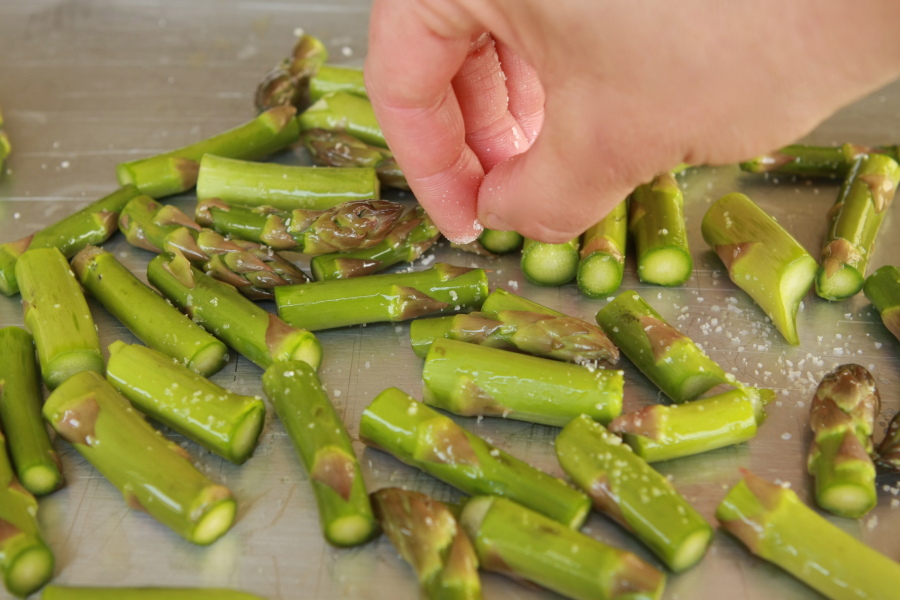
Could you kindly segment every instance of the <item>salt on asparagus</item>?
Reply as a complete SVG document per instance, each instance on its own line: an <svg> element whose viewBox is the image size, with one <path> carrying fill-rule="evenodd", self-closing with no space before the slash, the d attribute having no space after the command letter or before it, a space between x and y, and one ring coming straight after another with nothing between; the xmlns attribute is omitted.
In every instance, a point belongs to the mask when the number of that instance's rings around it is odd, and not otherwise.
<svg viewBox="0 0 900 600"><path fill-rule="evenodd" d="M303 132L301 139L317 165L326 167L359 168L374 168L380 182L384 186L406 190L410 189L408 183L393 154L388 149L365 143L347 132L314 128Z"/></svg>
<svg viewBox="0 0 900 600"><path fill-rule="evenodd" d="M579 262L576 277L579 290L588 297L595 298L604 297L616 291L620 286L623 278L627 236L628 232L627 201L616 205L608 215L586 230L582 236Z"/></svg>
<svg viewBox="0 0 900 600"><path fill-rule="evenodd" d="M684 216L684 202L682 192L673 174L665 172L656 176L652 182L639 186L631 195L628 201L629 208L628 223L629 235L634 240L638 277L642 282L665 286L679 286L691 277L693 263L689 249Z"/></svg>

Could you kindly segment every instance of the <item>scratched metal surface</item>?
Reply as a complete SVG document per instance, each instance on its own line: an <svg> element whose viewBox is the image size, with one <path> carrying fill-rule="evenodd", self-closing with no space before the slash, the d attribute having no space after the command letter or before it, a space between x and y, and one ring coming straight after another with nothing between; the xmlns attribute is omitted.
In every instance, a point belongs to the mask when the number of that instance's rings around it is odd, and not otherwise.
<svg viewBox="0 0 900 600"><path fill-rule="evenodd" d="M303 27L324 39L337 63L360 65L366 48L367 1L257 2L234 0L0 0L0 101L15 150L0 186L0 241L12 240L50 223L115 188L115 163L175 148L240 123L252 116L252 95L257 79L289 50L293 28ZM332 550L321 539L314 502L303 472L279 422L270 416L256 456L238 468L182 440L209 476L230 486L241 502L237 523L231 532L208 549L191 546L143 514L127 509L118 492L64 443L57 442L68 478L66 488L41 501L40 522L57 558L56 581L61 584L220 586L248 590L270 599L418 597L414 578L384 538L354 550ZM684 287L669 290L639 286L630 262L624 288L639 290L663 316L705 347L711 356L745 382L771 387L779 394L759 435L748 444L657 465L708 519L741 467L789 483L808 501L810 483L804 469L810 396L820 375L840 362L856 361L872 369L883 395L881 426L900 408L900 349L862 296L834 305L809 296L800 315L801 347L787 347L751 301L731 284L699 235L699 223L708 204L728 191L743 190L771 212L815 255L825 229L825 218L838 186L746 177L733 167L694 169L682 176L696 272ZM377 392L393 384L419 396L421 363L408 346L408 325L376 325L321 333L326 357L320 373L353 436L362 410ZM670 578L665 599L811 599L819 596L774 567L756 559L721 533L702 564L685 574ZM810 143L886 143L900 141L900 85L892 85L838 114L809 136ZM607 301L581 298L572 284L558 289L539 289L525 283L513 257L490 261L441 246L426 259L491 268L491 285L502 285L549 306L590 319ZM551 473L562 475L552 453L555 429L515 422L460 420L465 426ZM830 517L829 521L894 559L900 559L900 511L893 506L900 482L890 476L879 481L879 507L859 522ZM452 500L458 495L443 484L357 443L369 489L399 484ZM240 393L261 394L260 370L242 358L234 358L213 380ZM871 268L899 260L900 221L895 208L887 215ZM490 598L553 598L553 594L486 574L485 595ZM593 515L584 531L655 561L640 545L600 516ZM642 376L626 364L626 410L659 400L656 392ZM142 278L150 254L130 247L118 236L105 245ZM98 305L91 304L104 344L133 337ZM0 298L0 326L22 324L19 298ZM276 157L283 162L306 162L301 151ZM189 210L195 198L188 194L174 201Z"/></svg>

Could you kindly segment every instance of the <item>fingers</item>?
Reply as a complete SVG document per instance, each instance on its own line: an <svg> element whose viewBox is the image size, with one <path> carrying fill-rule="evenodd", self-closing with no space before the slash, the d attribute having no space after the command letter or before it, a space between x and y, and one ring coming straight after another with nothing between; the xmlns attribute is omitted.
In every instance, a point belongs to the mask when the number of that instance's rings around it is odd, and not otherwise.
<svg viewBox="0 0 900 600"><path fill-rule="evenodd" d="M543 124L544 114L545 93L539 77L535 69L504 43L496 40L496 48L500 63L506 76L506 86L509 98L508 109L517 122L524 133L529 144L534 142L541 130Z"/></svg>

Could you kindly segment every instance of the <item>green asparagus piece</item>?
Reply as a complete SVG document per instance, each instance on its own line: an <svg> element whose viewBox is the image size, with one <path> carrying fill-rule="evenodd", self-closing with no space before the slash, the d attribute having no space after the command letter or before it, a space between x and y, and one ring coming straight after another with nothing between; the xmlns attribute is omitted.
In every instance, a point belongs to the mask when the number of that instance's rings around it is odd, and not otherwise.
<svg viewBox="0 0 900 600"><path fill-rule="evenodd" d="M337 92L346 92L364 98L369 98L365 87L362 69L358 68L324 64L320 67L316 74L311 77L309 84L309 93L311 101L315 102L326 95Z"/></svg>
<svg viewBox="0 0 900 600"><path fill-rule="evenodd" d="M880 268L867 278L863 290L865 295L872 303L881 315L882 320L887 329L900 341L900 269L894 266L887 265Z"/></svg>
<svg viewBox="0 0 900 600"><path fill-rule="evenodd" d="M136 161L121 163L116 168L119 184L135 184L142 194L157 198L177 194L192 189L197 183L201 158L207 154L230 158L250 160L259 159L291 145L299 139L299 130L295 107L284 106L268 110L247 123L225 132L176 150Z"/></svg>
<svg viewBox="0 0 900 600"><path fill-rule="evenodd" d="M356 277L374 274L401 262L412 262L434 245L440 236L440 232L421 206L417 206L401 216L392 230L382 242L368 249L322 255L311 258L310 265L314 279L318 281Z"/></svg>
<svg viewBox="0 0 900 600"><path fill-rule="evenodd" d="M786 146L774 152L740 163L741 170L756 173L766 173L773 172L812 178L844 178L859 157L866 154L877 153L888 155L896 160L900 154L900 146L886 146L870 147L846 143L834 147L802 145L798 144Z"/></svg>
<svg viewBox="0 0 900 600"><path fill-rule="evenodd" d="M837 200L830 213L830 225L822 252L816 279L816 290L818 295L828 300L842 300L857 294L864 286L866 269L876 236L886 213L893 200L900 177L900 165L893 159L883 155L874 154L860 157L845 179Z"/></svg>
<svg viewBox="0 0 900 600"><path fill-rule="evenodd" d="M606 296L616 291L620 287L623 277L628 225L626 202L621 202L603 219L585 231L583 235L576 278L580 291L588 297L597 298Z"/></svg>
<svg viewBox="0 0 900 600"><path fill-rule="evenodd" d="M225 487L212 482L196 469L178 445L165 439L135 412L129 403L100 375L94 372L84 372L71 377L50 395L43 408L43 415L60 436L71 444L105 477L122 492L127 505L146 512L190 542L202 545L211 544L230 528L236 512L236 503L230 491Z"/></svg>
<svg viewBox="0 0 900 600"><path fill-rule="evenodd" d="M260 398L235 394L217 385L186 367L174 362L167 356L150 348L117 341L109 346L110 355L107 368L107 380L141 412L198 443L235 464L242 464L251 456L256 446L265 421L265 405Z"/></svg>
<svg viewBox="0 0 900 600"><path fill-rule="evenodd" d="M149 282L153 285L196 322L264 370L274 362L290 360L302 360L317 368L321 362L322 352L320 343L312 333L288 325L277 316L268 312L243 296L232 286L208 276L195 268L180 254L164 253L150 261L147 274Z"/></svg>
<svg viewBox="0 0 900 600"><path fill-rule="evenodd" d="M100 347L98 333L82 291L62 253L57 248L41 248L26 251L18 261L16 267L16 278L21 289L25 325L33 336L36 346L43 380L51 390L78 371L91 370L104 373L104 362Z"/></svg>
<svg viewBox="0 0 900 600"><path fill-rule="evenodd" d="M716 516L725 530L739 540L754 554L780 567L832 600L880 600L895 597L900 585L900 565L875 551L834 525L803 504L794 491L769 482L745 470L742 480L733 487L719 505Z"/></svg>
<svg viewBox="0 0 900 600"><path fill-rule="evenodd" d="M593 506L633 533L644 543L674 572L681 572L695 565L704 555L713 535L713 529L693 507L677 492L669 481L640 458L617 436L610 433L600 424L582 414L565 426L556 439L556 451L560 464L575 484L592 498Z"/></svg>
<svg viewBox="0 0 900 600"><path fill-rule="evenodd" d="M51 225L44 229L19 240L0 245L0 292L9 297L19 292L19 286L15 276L15 266L19 257L28 249L57 247L66 258L70 258L87 245L103 243L117 230L119 213L128 202L140 193L133 185L126 186Z"/></svg>
<svg viewBox="0 0 900 600"><path fill-rule="evenodd" d="M726 268L732 281L752 298L769 317L788 343L795 346L799 344L796 323L800 303L815 279L817 266L815 259L785 230L746 196L738 193L732 193L721 198L709 208L703 219L701 227L704 240L719 256Z"/></svg>
<svg viewBox="0 0 900 600"><path fill-rule="evenodd" d="M324 211L297 209L288 212L268 207L247 207L231 206L214 199L200 201L197 205L195 217L199 223L228 236L267 245L275 250L294 250L309 255L317 255L372 247L384 239L403 212L404 205L384 200L358 201L346 202Z"/></svg>
<svg viewBox="0 0 900 600"><path fill-rule="evenodd" d="M900 412L898 412L891 421L884 438L878 447L875 459L878 467L895 472L900 472Z"/></svg>
<svg viewBox="0 0 900 600"><path fill-rule="evenodd" d="M119 225L129 243L137 247L158 253L167 251L181 253L196 266L211 276L233 285L243 294L252 299L271 299L273 295L272 288L285 285L303 283L309 280L305 274L284 256L261 244L234 239L228 239L213 230L201 227L174 205L161 205L148 196L139 196L128 203L121 213Z"/></svg>
<svg viewBox="0 0 900 600"><path fill-rule="evenodd" d="M842 517L859 518L876 506L875 466L870 455L874 453L872 438L876 417L880 410L880 397L871 374L862 365L846 364L838 367L824 376L817 389L811 404L810 423L814 436L808 455L808 469L815 481L817 503L822 508Z"/></svg>
<svg viewBox="0 0 900 600"><path fill-rule="evenodd" d="M380 147L387 148L383 133L377 121L370 100L345 91L337 91L321 97L297 117L302 132L312 129L322 129L346 132L365 143Z"/></svg>
<svg viewBox="0 0 900 600"><path fill-rule="evenodd" d="M540 242L525 238L523 244L521 260L521 270L528 281L536 285L545 286L561 286L576 278L579 260L579 242L577 238L561 244L553 244Z"/></svg>
<svg viewBox="0 0 900 600"><path fill-rule="evenodd" d="M623 372L618 370L593 369L439 337L432 344L425 361L423 373L424 386L423 399L425 403L462 416L495 416L561 427L580 414L586 414L598 421L607 423L621 413L623 397Z"/></svg>
<svg viewBox="0 0 900 600"><path fill-rule="evenodd" d="M487 275L483 269L471 269L437 262L433 267L424 271L378 275L313 282L296 286L284 286L276 290L276 301L278 313L287 323L313 331L324 329L386 321L403 321L430 314L454 312L480 307L488 292Z"/></svg>
<svg viewBox="0 0 900 600"><path fill-rule="evenodd" d="M258 596L244 592L217 588L146 588L104 587L69 587L50 585L43 590L41 600L265 600Z"/></svg>
<svg viewBox="0 0 900 600"><path fill-rule="evenodd" d="M358 461L352 446L352 441L313 368L299 360L274 364L265 370L263 386L304 465L317 501L323 533L328 542L337 546L354 546L366 542L377 534L377 525Z"/></svg>
<svg viewBox="0 0 900 600"><path fill-rule="evenodd" d="M345 132L313 128L303 133L301 138L317 165L328 167L359 167L374 168L382 185L406 190L410 189L408 184L392 153L387 149L367 144Z"/></svg>
<svg viewBox="0 0 900 600"><path fill-rule="evenodd" d="M462 512L461 524L472 538L482 569L502 573L519 580L525 579L575 600L648 600L661 598L666 578L664 574L632 553L615 548L562 525L511 500L489 496L480 496L469 501Z"/></svg>
<svg viewBox="0 0 900 600"><path fill-rule="evenodd" d="M563 313L549 308L501 288L496 288L485 300L482 306L482 312L493 314L499 313L503 311L521 311L537 313L561 317L568 316Z"/></svg>
<svg viewBox="0 0 900 600"><path fill-rule="evenodd" d="M15 596L25 597L38 589L52 578L54 567L54 556L40 534L36 517L38 502L16 479L6 453L5 437L0 429L0 575L7 590Z"/></svg>
<svg viewBox="0 0 900 600"><path fill-rule="evenodd" d="M5 160L7 159L10 154L12 149L7 132L5 131L2 113L0 113L0 179L2 179L5 172L4 167Z"/></svg>
<svg viewBox="0 0 900 600"><path fill-rule="evenodd" d="M309 80L318 71L328 58L327 50L321 41L309 34L300 34L293 48L292 55L284 60L266 75L256 89L255 106L260 112L280 106L294 106L298 111L306 108L310 104L309 91Z"/></svg>
<svg viewBox="0 0 900 600"><path fill-rule="evenodd" d="M771 390L745 387L681 405L652 405L637 411L619 416L609 424L609 430L620 435L636 454L648 462L657 462L696 454L743 442L753 438L766 415L763 407L775 396Z"/></svg>
<svg viewBox="0 0 900 600"><path fill-rule="evenodd" d="M461 600L479 600L481 596L481 585L478 573L478 560L471 542L448 506L422 493L395 488L385 488L372 493L372 502L383 530L403 559L411 565L417 574L424 598L430 599Z"/></svg>
<svg viewBox="0 0 900 600"><path fill-rule="evenodd" d="M114 255L94 246L88 246L73 259L72 267L82 285L96 298L139 339L149 346L206 377L218 372L228 361L228 349L223 343L194 323L153 290L144 284L116 259Z"/></svg>
<svg viewBox="0 0 900 600"><path fill-rule="evenodd" d="M571 528L579 528L590 509L590 500L581 492L510 455L462 428L449 418L410 397L397 388L389 388L378 395L362 414L360 425L360 439L368 445L386 451L405 463L414 466L471 495L490 494L507 497L562 523Z"/></svg>
<svg viewBox="0 0 900 600"><path fill-rule="evenodd" d="M634 240L637 262L637 272L641 282L665 286L679 286L690 278L693 264L688 245L684 216L684 200L676 179L671 173L665 172L656 176L651 183L639 186L629 198L628 232Z"/></svg>
<svg viewBox="0 0 900 600"><path fill-rule="evenodd" d="M201 199L216 198L228 204L251 206L264 205L287 211L299 208L313 210L324 210L348 201L357 200L380 199L380 188L378 178L374 168L352 168L289 166L273 163L257 163L207 155L201 161L196 195Z"/></svg>
<svg viewBox="0 0 900 600"><path fill-rule="evenodd" d="M483 248L490 253L499 255L506 254L520 250L524 242L524 237L520 234L514 231L502 231L489 229L485 229L479 236L478 241Z"/></svg>
<svg viewBox="0 0 900 600"><path fill-rule="evenodd" d="M58 488L63 481L59 459L50 442L41 414L42 399L37 372L34 343L31 335L19 327L0 328L0 422L9 435L9 445L10 457L23 487L34 495L46 495Z"/></svg>
<svg viewBox="0 0 900 600"><path fill-rule="evenodd" d="M734 377L726 373L699 348L693 341L670 325L635 292L629 291L623 293L596 314L596 320L607 335L634 364L675 403L683 403L697 398L713 387L722 384L735 384Z"/></svg>

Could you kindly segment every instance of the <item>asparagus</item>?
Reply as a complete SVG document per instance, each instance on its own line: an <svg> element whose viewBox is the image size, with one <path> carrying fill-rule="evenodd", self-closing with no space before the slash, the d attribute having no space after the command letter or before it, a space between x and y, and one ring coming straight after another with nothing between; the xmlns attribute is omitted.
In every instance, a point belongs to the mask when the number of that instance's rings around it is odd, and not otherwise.
<svg viewBox="0 0 900 600"><path fill-rule="evenodd" d="M198 202L196 209L196 219L201 224L212 228L222 234L266 245L275 250L294 250L309 255L314 255L372 247L384 239L403 212L404 205L394 202L379 200L346 202L324 211L297 209L287 212L268 207L248 207L230 206L214 199Z"/></svg>
<svg viewBox="0 0 900 600"><path fill-rule="evenodd" d="M665 172L656 176L651 183L639 186L630 196L628 222L629 233L634 240L637 262L637 272L641 282L667 286L681 285L690 278L693 264L688 245L684 216L684 198L673 174Z"/></svg>
<svg viewBox="0 0 900 600"><path fill-rule="evenodd" d="M742 479L730 490L718 507L716 516L725 530L739 540L754 554L780 567L832 600L877 600L895 597L900 584L900 565L875 551L831 523L804 505L793 491L767 481L745 470Z"/></svg>
<svg viewBox="0 0 900 600"><path fill-rule="evenodd" d="M495 416L561 427L580 414L587 414L593 419L607 423L621 413L623 397L623 372L618 370L593 369L442 338L434 341L426 358L423 373L424 386L423 399L425 403L462 416Z"/></svg>
<svg viewBox="0 0 900 600"><path fill-rule="evenodd" d="M704 217L701 228L704 239L715 251L724 264L732 281L752 298L769 317L788 343L795 346L799 344L796 321L799 305L815 279L817 266L814 258L785 230L747 197L738 193L732 193L721 198L710 207Z"/></svg>
<svg viewBox="0 0 900 600"><path fill-rule="evenodd" d="M265 421L265 405L260 398L235 394L219 386L184 366L173 362L169 357L150 348L117 341L108 346L110 354L107 370L107 380L141 412L198 443L235 464L242 464L251 456L256 446Z"/></svg>
<svg viewBox="0 0 900 600"><path fill-rule="evenodd" d="M134 186L126 185L115 192L90 204L86 207L39 231L19 240L0 245L0 292L7 296L15 295L20 290L15 275L15 266L18 259L26 250L31 249L57 247L66 258L70 258L87 245L103 243L117 230L119 213L126 204L140 192Z"/></svg>
<svg viewBox="0 0 900 600"><path fill-rule="evenodd" d="M377 534L377 524L350 436L325 391L314 369L304 362L291 361L274 364L266 369L263 379L263 389L273 405L306 469L318 506L323 534L328 542L337 546L354 546L366 542Z"/></svg>
<svg viewBox="0 0 900 600"><path fill-rule="evenodd" d="M488 252L499 255L511 253L521 249L524 242L523 236L515 231L502 231L489 229L485 229L479 236L478 241L483 248Z"/></svg>
<svg viewBox="0 0 900 600"><path fill-rule="evenodd" d="M681 572L696 564L703 556L712 538L713 530L698 512L677 492L669 481L639 457L617 436L610 433L600 424L592 420L585 414L570 421L559 434L555 444L557 456L562 467L576 485L591 497L594 507L633 533L644 543L674 572Z"/></svg>
<svg viewBox="0 0 900 600"><path fill-rule="evenodd" d="M395 488L384 488L372 494L372 501L382 528L403 559L407 561L416 572L424 597L431 599L443 599L476 600L481 598L481 586L478 574L478 560L471 542L458 523L454 514L448 506L422 493Z"/></svg>
<svg viewBox="0 0 900 600"><path fill-rule="evenodd" d="M621 202L605 217L583 233L579 262L576 277L579 290L588 297L597 298L606 296L614 292L620 287L623 277L627 235L627 202Z"/></svg>
<svg viewBox="0 0 900 600"><path fill-rule="evenodd" d="M321 345L312 333L288 325L275 315L268 312L243 296L231 285L214 279L191 267L189 262L180 254L164 253L151 260L148 266L148 280L178 307L199 324L264 370L273 363L288 360L302 360L317 368L321 361L322 353Z"/></svg>
<svg viewBox="0 0 900 600"><path fill-rule="evenodd" d="M322 129L345 132L368 144L380 147L387 148L383 133L377 122L371 103L368 99L345 91L337 91L321 97L297 117L302 132L312 129Z"/></svg>
<svg viewBox="0 0 900 600"><path fill-rule="evenodd" d="M870 147L854 144L846 143L839 146L830 147L803 145L798 144L786 146L774 152L740 163L741 169L754 173L780 173L812 178L832 178L845 177L859 157L866 154L877 153L884 154L896 159L900 156L900 146L886 146Z"/></svg>
<svg viewBox="0 0 900 600"><path fill-rule="evenodd" d="M8 135L5 130L2 114L0 112L0 180L2 180L4 173L4 163L10 154L12 149Z"/></svg>
<svg viewBox="0 0 900 600"><path fill-rule="evenodd" d="M607 335L634 364L676 404L693 400L715 386L722 384L734 384L734 377L726 373L699 348L693 341L670 325L635 292L628 291L623 293L596 314L596 320Z"/></svg>
<svg viewBox="0 0 900 600"><path fill-rule="evenodd" d="M866 269L876 236L889 206L893 200L900 177L900 165L891 157L874 154L860 157L847 176L830 214L830 222L815 282L818 295L829 300L842 300L857 294L864 286Z"/></svg>
<svg viewBox="0 0 900 600"><path fill-rule="evenodd" d="M5 588L12 594L23 598L43 586L53 576L54 556L40 534L36 517L38 504L34 497L16 480L6 452L5 441L2 430L0 430L0 572Z"/></svg>
<svg viewBox="0 0 900 600"><path fill-rule="evenodd" d="M301 138L316 164L327 167L357 167L374 168L382 185L406 190L410 189L408 184L392 153L387 149L368 144L345 132L313 128L303 133Z"/></svg>
<svg viewBox="0 0 900 600"><path fill-rule="evenodd" d="M482 306L482 311L491 314L497 314L503 311L521 311L537 313L561 317L568 316L563 313L549 308L501 288L496 288L485 300ZM584 327L591 327L585 321Z"/></svg>
<svg viewBox="0 0 900 600"><path fill-rule="evenodd" d="M315 280L319 281L348 278L374 274L401 262L412 262L434 245L440 236L440 232L421 206L417 206L412 210L407 212L400 218L384 240L371 248L349 252L333 253L313 257L309 263Z"/></svg>
<svg viewBox="0 0 900 600"><path fill-rule="evenodd" d="M142 342L206 377L218 372L229 359L226 346L182 314L160 295L144 284L116 259L114 255L94 246L88 246L73 258L72 267L82 285L114 316L126 326Z"/></svg>
<svg viewBox="0 0 900 600"><path fill-rule="evenodd" d="M157 198L185 192L196 185L202 157L207 154L230 158L252 160L264 157L293 144L299 139L299 130L295 107L284 106L268 110L247 123L225 132L176 150L139 160L118 164L116 170L119 184L135 184L142 194Z"/></svg>
<svg viewBox="0 0 900 600"><path fill-rule="evenodd" d="M255 98L256 109L262 111L281 106L293 106L298 110L303 110L309 103L309 80L327 60L329 54L323 43L312 35L300 34L293 47L292 54L267 74L257 88Z"/></svg>
<svg viewBox="0 0 900 600"><path fill-rule="evenodd" d="M881 315L882 320L887 329L900 341L900 268L888 265L884 265L867 278L863 290L865 295L872 303Z"/></svg>
<svg viewBox="0 0 900 600"><path fill-rule="evenodd" d="M9 445L10 457L23 487L34 495L43 495L52 492L62 484L61 466L56 453L53 449L41 416L42 399L37 372L34 343L31 335L19 327L0 328L0 422L9 435Z"/></svg>
<svg viewBox="0 0 900 600"><path fill-rule="evenodd" d="M122 492L128 506L144 511L189 541L201 545L211 544L230 528L236 512L235 500L228 488L213 483L195 468L180 447L164 438L142 419L102 376L94 372L83 372L71 377L50 395L43 408L43 415L60 436L71 444L105 477Z"/></svg>
<svg viewBox="0 0 900 600"><path fill-rule="evenodd" d="M284 256L261 244L239 240L229 240L213 230L201 227L174 205L161 205L148 196L139 196L127 204L120 216L120 227L131 245L157 253L168 251L182 253L195 265L213 277L234 285L241 293L253 299L271 299L273 295L272 288L290 284L305 283L309 278Z"/></svg>
<svg viewBox="0 0 900 600"><path fill-rule="evenodd" d="M325 210L344 202L355 200L380 199L380 189L376 171L372 168L345 168L290 166L273 163L256 163L208 155L202 159L197 184L197 196L201 199L216 198L228 204L251 206L265 205L288 211L298 208L313 210Z"/></svg>
<svg viewBox="0 0 900 600"><path fill-rule="evenodd" d="M577 238L561 244L552 244L540 242L525 238L523 245L520 265L522 272L526 279L533 284L543 286L560 286L571 281L576 278L579 259L579 242Z"/></svg>
<svg viewBox="0 0 900 600"><path fill-rule="evenodd" d="M860 518L877 504L875 481L875 466L869 455L874 453L872 439L876 416L880 410L880 398L873 378L864 367L854 364L840 365L824 377L820 383L811 404L810 423L814 436L808 455L808 470L815 480L816 498L820 507L841 517Z"/></svg>
<svg viewBox="0 0 900 600"><path fill-rule="evenodd" d="M311 101L315 102L326 95L337 92L346 92L364 98L369 98L365 87L362 69L358 68L338 66L325 64L321 66L311 78L309 84L309 93Z"/></svg>
<svg viewBox="0 0 900 600"><path fill-rule="evenodd" d="M888 471L900 472L900 411L893 418L890 423L884 438L878 447L875 460L877 466Z"/></svg>
<svg viewBox="0 0 900 600"><path fill-rule="evenodd" d="M380 393L364 411L360 423L360 439L368 445L386 451L405 463L414 466L471 495L490 494L507 497L575 529L582 524L590 509L590 502L586 495L499 449L464 429L445 416L413 399L397 388L389 388Z"/></svg>
<svg viewBox="0 0 900 600"><path fill-rule="evenodd" d="M26 251L18 261L16 267L16 278L21 289L25 325L33 336L36 346L43 380L51 390L73 374L86 370L104 372L104 363L99 343L98 333L82 291L61 252L55 248L41 248Z"/></svg>
<svg viewBox="0 0 900 600"><path fill-rule="evenodd" d="M298 286L284 286L276 291L277 312L287 323L313 331L330 328L386 321L402 321L430 314L453 312L480 307L488 291L487 275L483 269L471 269L437 262L433 267L424 271L379 275L314 282Z"/></svg>
<svg viewBox="0 0 900 600"><path fill-rule="evenodd" d="M466 503L461 518L462 525L473 541L477 555L483 569L505 574L516 579L530 581L568 597L580 600L647 600L660 598L665 584L664 574L632 553L615 548L559 524L508 499L481 495Z"/></svg>
<svg viewBox="0 0 900 600"><path fill-rule="evenodd" d="M244 592L217 588L170 588L148 587L141 588L109 587L67 587L55 585L49 585L43 591L41 600L263 600L261 597Z"/></svg>
<svg viewBox="0 0 900 600"><path fill-rule="evenodd" d="M619 416L609 424L610 431L619 434L638 456L649 462L657 462L696 454L743 442L753 438L766 415L763 407L775 396L771 390L744 387L681 405L652 405L637 411Z"/></svg>

